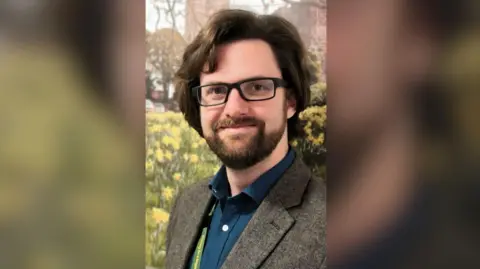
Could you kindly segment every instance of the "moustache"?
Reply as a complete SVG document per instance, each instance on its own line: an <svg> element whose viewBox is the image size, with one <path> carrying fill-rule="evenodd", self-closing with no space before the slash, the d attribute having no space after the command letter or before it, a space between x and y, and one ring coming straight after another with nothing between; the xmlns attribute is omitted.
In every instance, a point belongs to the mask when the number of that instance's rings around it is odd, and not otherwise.
<svg viewBox="0 0 480 269"><path fill-rule="evenodd" d="M252 117L238 117L236 118L229 118L216 122L213 126L213 130L216 131L220 130L220 129L236 127L251 126L257 126L262 124L263 122L259 120Z"/></svg>

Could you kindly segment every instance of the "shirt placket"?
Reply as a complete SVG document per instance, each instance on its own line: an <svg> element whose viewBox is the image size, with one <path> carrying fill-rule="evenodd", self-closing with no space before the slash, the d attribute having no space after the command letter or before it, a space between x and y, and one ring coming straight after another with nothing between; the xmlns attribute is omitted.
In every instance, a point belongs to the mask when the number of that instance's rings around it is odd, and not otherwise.
<svg viewBox="0 0 480 269"><path fill-rule="evenodd" d="M220 220L220 224L218 228L221 235L221 240L222 244L220 254L218 257L216 268L218 268L221 266L220 261L225 254L226 249L225 248L229 239L230 239L232 231L233 231L237 223L240 216L235 204L231 201L227 200Z"/></svg>

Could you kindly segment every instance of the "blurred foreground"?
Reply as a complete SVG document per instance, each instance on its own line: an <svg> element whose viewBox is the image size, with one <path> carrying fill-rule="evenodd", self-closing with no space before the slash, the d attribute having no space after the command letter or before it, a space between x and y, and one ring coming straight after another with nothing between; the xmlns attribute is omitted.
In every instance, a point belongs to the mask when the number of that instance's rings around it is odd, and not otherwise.
<svg viewBox="0 0 480 269"><path fill-rule="evenodd" d="M0 268L62 269L67 268L144 268L144 239L143 128L135 128L143 125L143 71L138 77L139 84L135 84L135 73L122 74L136 64L130 56L137 48L140 65L144 51L142 36L138 38L140 46L134 46L130 40L136 17L139 24L138 29L143 27L143 9L141 4L128 7L121 0L109 5L104 1L45 1L5 1L0 4L0 147ZM122 59L124 63L114 64L112 59ZM125 50L125 41L129 41L129 50ZM118 16L125 12L129 7L128 16ZM124 88L117 86L129 87L127 98ZM118 20L129 17L127 23Z"/></svg>
<svg viewBox="0 0 480 269"><path fill-rule="evenodd" d="M328 202L328 233L327 240L329 268L480 268L478 257L480 250L480 215L479 146L480 138L478 117L480 105L479 76L480 65L478 1L453 1L403 0L373 1L330 1L328 8L328 53L327 76L329 109L328 113L327 170Z"/></svg>

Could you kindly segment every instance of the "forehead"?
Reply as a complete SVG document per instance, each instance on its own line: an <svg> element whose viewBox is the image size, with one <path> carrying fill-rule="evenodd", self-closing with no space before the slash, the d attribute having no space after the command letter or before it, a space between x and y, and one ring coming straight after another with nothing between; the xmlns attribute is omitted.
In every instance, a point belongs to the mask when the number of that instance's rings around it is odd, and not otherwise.
<svg viewBox="0 0 480 269"><path fill-rule="evenodd" d="M261 76L264 77L277 77L281 78L281 72L276 60L274 53L269 44L261 40L243 40L218 47L217 68L214 72L210 74L202 73L200 77L201 84L217 82L224 82L231 83L248 78Z"/></svg>

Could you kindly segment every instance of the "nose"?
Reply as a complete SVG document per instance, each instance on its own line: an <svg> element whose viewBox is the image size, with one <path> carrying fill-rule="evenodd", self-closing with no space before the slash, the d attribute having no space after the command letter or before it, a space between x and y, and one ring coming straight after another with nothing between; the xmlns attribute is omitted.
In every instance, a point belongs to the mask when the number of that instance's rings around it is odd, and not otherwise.
<svg viewBox="0 0 480 269"><path fill-rule="evenodd" d="M230 117L248 114L249 106L248 102L242 98L238 89L232 89L228 97L228 99L225 105L224 110L226 116L230 116Z"/></svg>

